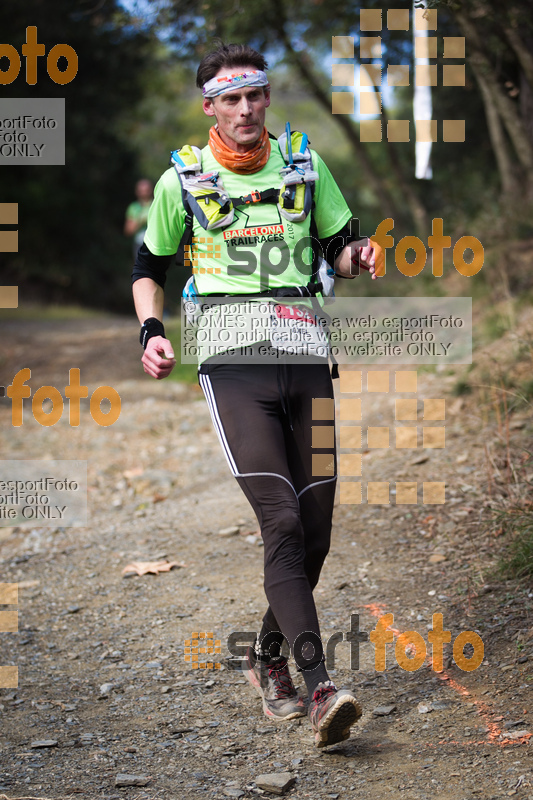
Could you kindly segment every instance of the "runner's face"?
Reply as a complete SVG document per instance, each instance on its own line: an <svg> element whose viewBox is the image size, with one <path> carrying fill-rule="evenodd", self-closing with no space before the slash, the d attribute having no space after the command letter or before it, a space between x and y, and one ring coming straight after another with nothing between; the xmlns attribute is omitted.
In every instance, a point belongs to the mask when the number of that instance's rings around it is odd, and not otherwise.
<svg viewBox="0 0 533 800"><path fill-rule="evenodd" d="M270 92L262 87L248 87L226 92L214 98L204 99L203 104L204 112L209 116L215 116L217 121L219 134L225 144L232 149L239 153L244 153L253 148L261 136L264 128L266 108L270 105ZM221 68L215 77L223 76L229 72L238 70L244 72L255 69L251 66L235 68Z"/></svg>

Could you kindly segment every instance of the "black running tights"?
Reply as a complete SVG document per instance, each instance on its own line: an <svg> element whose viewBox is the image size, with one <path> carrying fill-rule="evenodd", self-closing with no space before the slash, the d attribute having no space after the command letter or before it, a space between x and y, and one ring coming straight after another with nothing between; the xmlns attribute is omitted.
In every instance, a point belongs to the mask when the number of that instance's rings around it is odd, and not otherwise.
<svg viewBox="0 0 533 800"><path fill-rule="evenodd" d="M199 380L206 397L215 427L231 470L257 515L264 543L264 586L269 605L264 618L264 629L283 632L300 668L317 661L316 638L321 636L312 592L317 583L330 543L331 525L336 479L334 447L323 449L312 448L312 426L333 425L333 420L312 420L312 398L333 398L333 388L328 364L207 364L200 368ZM325 459L327 475L313 475L312 454L332 453L331 460ZM311 650L305 641L314 642Z"/></svg>

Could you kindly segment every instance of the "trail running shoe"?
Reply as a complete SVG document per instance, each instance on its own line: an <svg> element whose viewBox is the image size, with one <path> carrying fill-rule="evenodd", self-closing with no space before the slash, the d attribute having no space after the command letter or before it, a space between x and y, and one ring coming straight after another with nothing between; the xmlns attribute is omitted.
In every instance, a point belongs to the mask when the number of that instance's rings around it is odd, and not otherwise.
<svg viewBox="0 0 533 800"><path fill-rule="evenodd" d="M320 748L334 744L348 739L350 735L350 728L362 714L361 708L355 697L349 690L337 690L332 681L319 683L313 695L308 711L312 727L315 734L315 745Z"/></svg>
<svg viewBox="0 0 533 800"><path fill-rule="evenodd" d="M243 663L243 671L245 676L263 700L263 710L266 717L284 720L288 720L307 715L307 711L304 703L293 684L286 659L282 657L277 658L269 663L262 662L257 659L254 649L250 645L246 652Z"/></svg>

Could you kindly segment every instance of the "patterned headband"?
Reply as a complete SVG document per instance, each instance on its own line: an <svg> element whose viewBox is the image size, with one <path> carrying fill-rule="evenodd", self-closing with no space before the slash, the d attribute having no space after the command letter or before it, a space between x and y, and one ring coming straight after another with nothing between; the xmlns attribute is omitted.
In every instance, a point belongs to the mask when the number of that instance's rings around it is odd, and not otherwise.
<svg viewBox="0 0 533 800"><path fill-rule="evenodd" d="M230 90L247 86L265 87L269 86L268 80L265 72L260 70L247 71L249 72L235 73L223 76L215 77L206 82L202 88L203 96L207 98L211 98L217 96Z"/></svg>

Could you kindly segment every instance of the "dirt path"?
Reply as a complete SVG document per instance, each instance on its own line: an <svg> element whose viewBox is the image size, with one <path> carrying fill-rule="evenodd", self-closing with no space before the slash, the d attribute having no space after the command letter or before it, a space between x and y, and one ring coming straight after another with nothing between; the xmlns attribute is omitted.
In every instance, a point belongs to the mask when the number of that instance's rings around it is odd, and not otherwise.
<svg viewBox="0 0 533 800"><path fill-rule="evenodd" d="M472 673L459 670L446 649L444 672L435 673L429 660L415 672L397 667L393 645L387 645L387 669L376 672L373 644L361 642L359 670L351 669L349 643L337 645L335 681L356 691L366 711L351 740L325 752L314 749L308 719L276 727L262 715L260 703L239 672L229 669L227 640L231 631L256 631L263 610L262 557L255 519L227 468L198 388L151 381L140 374L136 323L106 318L80 322L4 326L0 385L8 385L18 368L30 366L32 392L43 383L65 387L69 367L79 367L91 393L101 383L115 387L123 398L120 418L112 427L98 427L83 406L80 428L69 427L67 414L53 427L43 428L26 412L22 428L11 426L11 401L0 398L0 445L3 459L82 459L88 464L90 522L87 528L0 527L0 581L19 584L19 633L0 633L1 664L19 666L19 688L0 690L0 798L192 798L252 797L262 793L255 781L260 774L290 772L297 780L288 793L291 798L430 798L461 800L533 796L530 737L519 732L533 731L531 693L533 654L532 591L488 577L496 540L486 533L488 479L498 484L498 463L487 468L483 443L497 434L474 404L450 396L455 375L418 372L418 399L446 399L446 447L442 449L372 450L363 453L363 481L446 482L449 491L444 505L394 505L347 505L335 506L333 546L316 593L325 640L338 631L349 631L351 614L359 614L360 631L371 632L382 613L393 613L396 632L419 631L427 645L433 614L440 612L453 641L462 630L477 631L486 646L483 663ZM207 630L221 640L223 670L193 670L185 659L185 639ZM362 392L364 426L394 427L393 395ZM121 577L129 562L166 559L186 565L158 575ZM145 786L115 787L121 773L149 778ZM531 436L531 421L523 419L511 431L511 440ZM218 531L234 526L239 532L225 537ZM41 739L57 743L36 748Z"/></svg>

